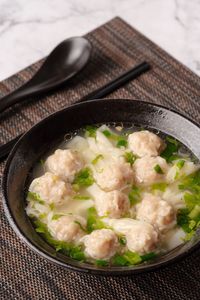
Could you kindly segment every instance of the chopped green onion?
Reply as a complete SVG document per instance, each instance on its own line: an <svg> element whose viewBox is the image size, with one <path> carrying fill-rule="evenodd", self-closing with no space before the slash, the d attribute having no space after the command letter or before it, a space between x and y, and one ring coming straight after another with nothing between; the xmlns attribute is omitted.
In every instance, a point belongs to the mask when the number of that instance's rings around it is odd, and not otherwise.
<svg viewBox="0 0 200 300"><path fill-rule="evenodd" d="M94 137L95 138L96 137L96 133L97 127L95 126L88 125L87 127L86 125L85 131L85 135L88 137Z"/></svg>
<svg viewBox="0 0 200 300"><path fill-rule="evenodd" d="M122 139L119 139L116 145L116 147L120 148L121 147L127 147L127 140L120 138Z"/></svg>
<svg viewBox="0 0 200 300"><path fill-rule="evenodd" d="M86 230L83 226L79 221L75 220L74 223L78 225L80 226L78 227L80 227L82 231L86 232Z"/></svg>
<svg viewBox="0 0 200 300"><path fill-rule="evenodd" d="M165 150L161 153L161 157L165 158L167 162L171 162L176 159L178 158L177 153L180 146L177 140L174 139L170 137L167 137L166 140L166 145L167 143Z"/></svg>
<svg viewBox="0 0 200 300"><path fill-rule="evenodd" d="M195 205L195 206L189 214L189 217L193 220L197 219L197 221L200 217L200 206L199 205Z"/></svg>
<svg viewBox="0 0 200 300"><path fill-rule="evenodd" d="M73 198L73 199L78 200L87 200L91 199L91 197L82 195L75 195Z"/></svg>
<svg viewBox="0 0 200 300"><path fill-rule="evenodd" d="M129 199L131 206L137 204L139 201L140 203L141 198L140 191L138 187L134 186L132 186L132 188L128 196L129 198Z"/></svg>
<svg viewBox="0 0 200 300"><path fill-rule="evenodd" d="M200 170L197 171L187 176L182 179L180 184L179 187L180 190L186 190L190 191L194 193L200 193Z"/></svg>
<svg viewBox="0 0 200 300"><path fill-rule="evenodd" d="M154 168L154 169L156 172L156 173L160 174L164 174L163 170L162 169L158 163Z"/></svg>
<svg viewBox="0 0 200 300"><path fill-rule="evenodd" d="M118 239L119 243L123 246L126 245L127 241L125 236L119 236Z"/></svg>
<svg viewBox="0 0 200 300"><path fill-rule="evenodd" d="M50 203L49 206L50 210L54 210L55 206L55 204L54 203Z"/></svg>
<svg viewBox="0 0 200 300"><path fill-rule="evenodd" d="M145 254L141 256L142 261L147 261L155 259L157 256L157 254L153 252L151 252L146 254Z"/></svg>
<svg viewBox="0 0 200 300"><path fill-rule="evenodd" d="M96 260L95 259L95 263L98 267L99 266L103 267L108 266L108 261L100 259Z"/></svg>
<svg viewBox="0 0 200 300"><path fill-rule="evenodd" d="M97 155L94 159L93 159L91 163L94 165L96 165L97 164L99 160L104 158L102 154Z"/></svg>
<svg viewBox="0 0 200 300"><path fill-rule="evenodd" d="M157 190L159 190L163 192L165 191L168 185L168 184L164 182L159 182L161 183L155 183L151 185L151 187L152 191Z"/></svg>
<svg viewBox="0 0 200 300"><path fill-rule="evenodd" d="M176 166L180 169L182 169L185 163L185 160L179 160L176 164Z"/></svg>
<svg viewBox="0 0 200 300"><path fill-rule="evenodd" d="M88 167L83 169L77 173L73 182L73 186L75 184L79 186L77 187L87 187L93 184L94 182L93 176L92 175L92 171Z"/></svg>
<svg viewBox="0 0 200 300"><path fill-rule="evenodd" d="M32 192L29 191L28 194L28 198L31 200L38 202L40 204L44 205L45 203L45 201L41 199L40 195L36 193Z"/></svg>
<svg viewBox="0 0 200 300"><path fill-rule="evenodd" d="M93 231L94 230L98 229L111 228L108 226L98 217L96 209L94 207L90 207L87 212L87 232L89 232L89 233Z"/></svg>
<svg viewBox="0 0 200 300"><path fill-rule="evenodd" d="M113 265L126 266L139 264L142 260L141 256L137 253L129 251L127 251L122 255L117 254L113 257L112 261Z"/></svg>
<svg viewBox="0 0 200 300"><path fill-rule="evenodd" d="M109 130L103 130L102 132L105 136L109 138L110 137L113 135Z"/></svg>
<svg viewBox="0 0 200 300"><path fill-rule="evenodd" d="M187 207L190 211L197 205L199 205L200 207L200 194L198 193L192 193L186 192L184 195L184 201Z"/></svg>
<svg viewBox="0 0 200 300"><path fill-rule="evenodd" d="M131 167L132 166L137 158L137 156L136 156L131 152L125 152L124 157L126 161L126 162L130 163Z"/></svg>
<svg viewBox="0 0 200 300"><path fill-rule="evenodd" d="M52 216L52 220L57 220L61 217L65 215L62 214L56 214Z"/></svg>

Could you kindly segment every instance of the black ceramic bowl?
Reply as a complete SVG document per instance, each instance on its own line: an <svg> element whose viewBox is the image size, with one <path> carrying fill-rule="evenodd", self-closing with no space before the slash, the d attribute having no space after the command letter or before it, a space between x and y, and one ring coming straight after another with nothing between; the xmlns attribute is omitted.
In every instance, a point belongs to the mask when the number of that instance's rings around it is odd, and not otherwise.
<svg viewBox="0 0 200 300"><path fill-rule="evenodd" d="M33 167L46 152L53 148L62 141L65 134L89 124L116 122L130 123L144 127L148 126L158 130L174 137L186 146L200 159L200 149L199 145L200 135L200 128L195 124L178 113L169 110L163 107L140 101L136 101L115 99L116 100L96 100L74 105L51 115L34 126L21 138L14 148L9 157L5 168L3 180L4 205L6 214L9 221L15 231L30 248L43 257L46 258L52 262L72 270L85 272L94 274L113 275L124 275L153 270L169 263L173 262L186 255L199 246L200 242L200 234L197 232L195 237L191 241L180 246L163 256L152 262L142 265L130 267L97 267L93 265L78 262L58 253L37 234L25 212L27 183L30 174Z"/></svg>

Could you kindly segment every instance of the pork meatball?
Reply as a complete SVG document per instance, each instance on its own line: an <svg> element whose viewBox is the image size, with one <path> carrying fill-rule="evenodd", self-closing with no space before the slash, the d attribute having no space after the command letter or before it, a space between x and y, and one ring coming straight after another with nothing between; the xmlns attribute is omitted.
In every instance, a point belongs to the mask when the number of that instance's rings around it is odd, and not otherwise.
<svg viewBox="0 0 200 300"><path fill-rule="evenodd" d="M55 151L55 153L48 157L45 163L45 166L47 170L57 175L62 178L62 180L70 182L72 182L74 179L75 174L81 170L83 168L84 164L83 160L80 157L75 151L69 149L65 150L63 150L59 149Z"/></svg>
<svg viewBox="0 0 200 300"><path fill-rule="evenodd" d="M135 179L136 183L141 184L151 184L165 180L166 174L169 168L166 162L163 158L159 156L155 157L150 157L146 156L144 157L136 160L133 166L135 177ZM155 169L159 167L159 170Z"/></svg>
<svg viewBox="0 0 200 300"><path fill-rule="evenodd" d="M107 215L112 218L119 218L129 211L130 205L129 200L127 195L119 191L115 190L115 191L100 193L96 199L95 200L95 206L97 210L99 216L103 216Z"/></svg>
<svg viewBox="0 0 200 300"><path fill-rule="evenodd" d="M146 222L132 219L130 218L123 218L121 219L113 219L105 220L108 225L113 227L113 228L117 233L126 235L125 236L127 241L127 246L128 250L142 254L150 252L155 249L159 241L159 237L157 229L155 228L150 224Z"/></svg>
<svg viewBox="0 0 200 300"><path fill-rule="evenodd" d="M160 197L149 194L146 194L142 200L140 204L138 204L137 209L137 213L136 215L138 220L142 220L150 223L155 226L161 231L165 231L175 225L175 213L173 207L168 203L160 198Z"/></svg>
<svg viewBox="0 0 200 300"><path fill-rule="evenodd" d="M42 200L49 204L53 203L59 205L64 203L69 197L73 195L73 191L70 184L63 181L57 176L49 172L47 172L43 175L33 180L28 191L38 194Z"/></svg>
<svg viewBox="0 0 200 300"><path fill-rule="evenodd" d="M158 243L159 239L159 237L158 233L152 225L148 223L144 222L145 223L141 223L136 226L132 227L130 231L126 234L127 246L128 249L133 252L136 252L142 255L143 254L153 251L156 247Z"/></svg>
<svg viewBox="0 0 200 300"><path fill-rule="evenodd" d="M128 163L124 163L112 162L111 164L105 165L101 172L94 172L94 177L98 185L105 191L111 191L119 189L121 189L127 185L133 182L133 171Z"/></svg>
<svg viewBox="0 0 200 300"><path fill-rule="evenodd" d="M85 251L86 255L94 259L102 259L107 260L112 257L116 253L118 246L118 239L115 233L110 229L99 229L101 230L96 230L94 231L90 234L84 237L83 236L82 242L84 243L85 247Z"/></svg>
<svg viewBox="0 0 200 300"><path fill-rule="evenodd" d="M147 156L156 156L160 154L163 149L164 151L165 145L161 138L159 137L155 134L146 130L145 131L135 132L129 135L128 140L128 145L130 149L131 150L137 155L140 157Z"/></svg>
<svg viewBox="0 0 200 300"><path fill-rule="evenodd" d="M63 241L71 243L72 242L78 243L81 237L83 237L84 233L85 232L81 229L85 227L86 227L86 223L85 219L79 216L73 215L65 215L67 216L62 216L57 219L58 220L53 220L49 221L48 226L49 230L51 234L56 240Z"/></svg>

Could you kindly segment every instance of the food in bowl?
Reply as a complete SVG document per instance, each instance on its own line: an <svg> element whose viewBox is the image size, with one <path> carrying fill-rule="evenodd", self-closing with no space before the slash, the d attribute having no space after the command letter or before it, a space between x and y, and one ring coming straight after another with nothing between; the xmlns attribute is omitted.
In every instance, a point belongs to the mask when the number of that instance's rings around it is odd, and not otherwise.
<svg viewBox="0 0 200 300"><path fill-rule="evenodd" d="M130 127L100 125L102 126L89 126L75 133L36 167L33 173L34 177L28 189L26 212L33 222L38 233L59 252L63 253L74 259L104 267L109 266L125 266L141 264L164 254L192 238L200 223L200 167L198 163L188 150L176 140L169 136L164 136L145 129Z"/></svg>

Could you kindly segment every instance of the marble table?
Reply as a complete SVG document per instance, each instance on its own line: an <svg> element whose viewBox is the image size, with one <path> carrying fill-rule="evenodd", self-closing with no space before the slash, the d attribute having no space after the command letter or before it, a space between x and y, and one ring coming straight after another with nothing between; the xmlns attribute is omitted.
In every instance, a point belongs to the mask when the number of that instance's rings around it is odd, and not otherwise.
<svg viewBox="0 0 200 300"><path fill-rule="evenodd" d="M200 0L96 0L10 0L0 0L0 81L46 55L57 44L68 37L84 34L112 18L117 15L121 17L163 48L197 74L200 76Z"/></svg>

